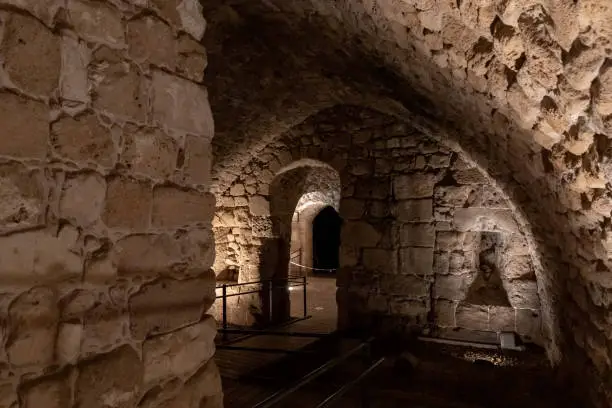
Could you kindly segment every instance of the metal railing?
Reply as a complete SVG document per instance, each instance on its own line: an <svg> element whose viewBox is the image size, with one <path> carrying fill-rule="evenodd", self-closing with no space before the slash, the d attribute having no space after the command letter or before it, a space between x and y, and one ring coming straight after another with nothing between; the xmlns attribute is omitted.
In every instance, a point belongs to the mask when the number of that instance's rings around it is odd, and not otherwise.
<svg viewBox="0 0 612 408"><path fill-rule="evenodd" d="M307 278L305 276L297 278L291 277L283 279L268 279L238 283L216 285L216 289L221 289L221 294L216 296L216 299L222 299L222 326L221 331L223 335L223 339L227 340L227 335L230 331L228 321L227 306L228 308L227 299L231 297L240 296L250 294L260 294L262 299L266 296L268 306L267 317L270 322L273 321L274 297L274 291L279 289L288 291L292 288L297 287L303 287L303 318L308 317L307 288ZM260 286L257 289L244 291L245 292L228 293L228 288L237 288L254 285Z"/></svg>

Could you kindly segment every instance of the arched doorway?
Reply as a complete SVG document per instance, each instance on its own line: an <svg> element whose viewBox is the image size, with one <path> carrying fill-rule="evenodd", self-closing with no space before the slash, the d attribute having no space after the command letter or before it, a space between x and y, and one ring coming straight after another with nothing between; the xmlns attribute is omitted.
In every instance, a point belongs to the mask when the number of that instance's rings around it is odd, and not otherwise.
<svg viewBox="0 0 612 408"><path fill-rule="evenodd" d="M340 231L342 223L342 219L333 207L326 205L315 217L312 224L313 269L315 275L323 275L333 273L338 269L339 265Z"/></svg>

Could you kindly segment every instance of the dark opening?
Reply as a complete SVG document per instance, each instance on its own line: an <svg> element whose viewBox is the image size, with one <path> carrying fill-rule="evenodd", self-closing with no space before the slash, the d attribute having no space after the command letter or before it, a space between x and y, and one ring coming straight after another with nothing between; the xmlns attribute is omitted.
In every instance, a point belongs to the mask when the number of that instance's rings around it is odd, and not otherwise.
<svg viewBox="0 0 612 408"><path fill-rule="evenodd" d="M340 232L342 223L342 219L333 207L327 206L321 210L313 220L313 267L319 269L337 269L339 265Z"/></svg>

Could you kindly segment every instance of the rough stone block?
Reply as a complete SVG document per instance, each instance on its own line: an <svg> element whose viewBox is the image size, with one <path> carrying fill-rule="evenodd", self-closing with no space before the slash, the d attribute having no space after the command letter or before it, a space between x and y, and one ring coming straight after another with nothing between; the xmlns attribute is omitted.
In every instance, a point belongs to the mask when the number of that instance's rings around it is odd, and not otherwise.
<svg viewBox="0 0 612 408"><path fill-rule="evenodd" d="M400 242L401 246L415 246L432 247L434 246L435 234L434 226L430 224L421 223L417 224L405 224L401 226L400 233Z"/></svg>
<svg viewBox="0 0 612 408"><path fill-rule="evenodd" d="M203 9L199 1L195 0L181 0L176 9L177 9L180 19L182 29L197 40L201 40L203 38L206 27L206 22L203 16Z"/></svg>
<svg viewBox="0 0 612 408"><path fill-rule="evenodd" d="M466 275L440 275L435 277L434 290L433 294L435 298L440 298L459 301L464 300L468 289L473 277Z"/></svg>
<svg viewBox="0 0 612 408"><path fill-rule="evenodd" d="M108 227L113 228L123 228L133 230L143 230L147 228L149 223L149 216L152 197L152 190L149 184L132 179L118 177L114 177L107 180L106 206L103 215L103 220ZM180 211L176 207L170 211Z"/></svg>
<svg viewBox="0 0 612 408"><path fill-rule="evenodd" d="M407 200L398 202L395 206L394 213L398 220L404 222L428 222L433 220L433 214L432 199L421 199L419 200Z"/></svg>
<svg viewBox="0 0 612 408"><path fill-rule="evenodd" d="M162 179L166 179L173 175L177 164L178 153L179 149L178 144L172 137L168 136L158 129L142 128L139 129L129 125L124 128L125 145L122 160L133 172L143 174L153 178Z"/></svg>
<svg viewBox="0 0 612 408"><path fill-rule="evenodd" d="M212 147L208 139L197 136L188 135L185 140L185 155L184 174L188 183L205 186L209 186L211 182L211 170L213 158L212 155Z"/></svg>
<svg viewBox="0 0 612 408"><path fill-rule="evenodd" d="M490 330L489 321L488 306L483 306L460 303L457 307L455 317L457 326L462 328L474 330L481 330L485 331Z"/></svg>
<svg viewBox="0 0 612 408"><path fill-rule="evenodd" d="M255 216L260 216L265 217L270 216L270 203L266 197L258 195L249 197L248 201L250 213Z"/></svg>
<svg viewBox="0 0 612 408"><path fill-rule="evenodd" d="M87 164L94 163L106 167L113 167L115 160L115 146L113 142L110 130L101 125L97 117L92 114L86 114L75 118L67 117L62 118L53 124L51 130L51 142L55 152L64 157L80 164Z"/></svg>
<svg viewBox="0 0 612 408"><path fill-rule="evenodd" d="M435 189L434 196L435 204L436 206L455 207L463 207L467 200L470 194L473 189L471 186L437 186Z"/></svg>
<svg viewBox="0 0 612 408"><path fill-rule="evenodd" d="M134 275L153 276L170 273L172 264L179 264L182 259L180 244L171 237L165 234L158 235L152 234L139 234L125 237L118 241L114 250L114 255L118 273L127 276Z"/></svg>
<svg viewBox="0 0 612 408"><path fill-rule="evenodd" d="M33 285L37 284L58 282L71 279L77 279L81 276L83 263L82 259L71 250L76 242L61 235L57 237L51 235L46 231L39 230L18 233L6 236L0 237L0 281L3 287L9 287L17 282L22 282L26 281Z"/></svg>
<svg viewBox="0 0 612 408"><path fill-rule="evenodd" d="M465 206L470 207L501 208L509 208L508 202L504 196L503 193L493 186L486 184L473 189L472 190L467 199Z"/></svg>
<svg viewBox="0 0 612 408"><path fill-rule="evenodd" d="M86 227L98 221L104 206L104 202L106 194L106 183L104 179L96 173L81 173L69 176L65 182L62 190L59 207L60 217L71 221L81 227Z"/></svg>
<svg viewBox="0 0 612 408"><path fill-rule="evenodd" d="M83 317L83 326L80 353L81 358L85 358L107 352L128 341L128 321L127 316L124 311L107 296L102 296L98 301L91 309L86 311Z"/></svg>
<svg viewBox="0 0 612 408"><path fill-rule="evenodd" d="M13 407L17 407L18 401L18 396L16 391L14 388L13 384L10 383L0 384L0 406L12 408Z"/></svg>
<svg viewBox="0 0 612 408"><path fill-rule="evenodd" d="M190 37L186 35L181 35L177 46L178 48L178 63L176 69L177 72L189 79L195 82L202 82L204 75L204 71L208 63L205 49L199 42L195 41Z"/></svg>
<svg viewBox="0 0 612 408"><path fill-rule="evenodd" d="M404 175L395 177L393 181L393 190L395 198L399 200L417 198L425 198L433 196L434 186L437 181L437 176L434 174L422 174Z"/></svg>
<svg viewBox="0 0 612 408"><path fill-rule="evenodd" d="M348 221L343 224L341 234L341 241L343 246L364 247L376 247L381 238L381 234L369 223L361 221Z"/></svg>
<svg viewBox="0 0 612 408"><path fill-rule="evenodd" d="M213 195L209 193L202 193L195 190L186 191L168 186L163 186L154 189L153 196L152 225L156 227L178 227L190 224L199 223L209 224L211 222L215 208L215 199Z"/></svg>
<svg viewBox="0 0 612 408"><path fill-rule="evenodd" d="M124 30L120 11L106 3L95 2L87 0L67 0L68 19L70 24L80 36L91 42L102 43L114 46L121 46L125 43Z"/></svg>
<svg viewBox="0 0 612 408"><path fill-rule="evenodd" d="M392 250L373 248L365 248L363 251L363 264L365 268L387 274L393 274L397 272L397 265L398 255L396 250Z"/></svg>
<svg viewBox="0 0 612 408"><path fill-rule="evenodd" d="M409 317L412 323L423 324L427 322L427 318L428 308L426 302L394 296L389 299L389 313L393 315L397 315Z"/></svg>
<svg viewBox="0 0 612 408"><path fill-rule="evenodd" d="M365 201L356 199L347 199L349 198L341 200L340 205L340 215L345 219L349 219L356 220L361 219L365 211Z"/></svg>
<svg viewBox="0 0 612 408"><path fill-rule="evenodd" d="M537 288L537 283L535 280L531 281L519 280L515 280L511 281L507 281L504 285L511 305L516 308L535 309L540 309L540 303Z"/></svg>
<svg viewBox="0 0 612 408"><path fill-rule="evenodd" d="M5 6L9 6L26 11L37 18L49 27L53 26L53 24L58 12L63 5L63 1L59 0L0 0L0 5Z"/></svg>
<svg viewBox="0 0 612 408"><path fill-rule="evenodd" d="M477 247L480 241L480 234L477 232L444 231L437 231L436 236L436 250L441 251L472 251Z"/></svg>
<svg viewBox="0 0 612 408"><path fill-rule="evenodd" d="M212 317L208 317L200 323L186 327L178 331L156 337L146 341L143 346L144 376L145 385L154 385L162 380L177 376L182 377L196 372L200 366L207 362L213 355L215 350L214 339L216 335L216 324Z"/></svg>
<svg viewBox="0 0 612 408"><path fill-rule="evenodd" d="M52 91L57 88L60 72L61 62L60 43L57 37L36 19L15 13L11 15L5 27L1 46L3 50L4 67L12 82L24 91L37 95L49 97Z"/></svg>
<svg viewBox="0 0 612 408"><path fill-rule="evenodd" d="M429 279L420 276L409 274L399 275L386 273L380 274L380 289L382 293L389 295L398 295L413 298L422 298L428 296L431 283Z"/></svg>
<svg viewBox="0 0 612 408"><path fill-rule="evenodd" d="M433 272L433 248L428 248L411 247L400 249L400 263L399 274L412 274L420 276L431 275Z"/></svg>
<svg viewBox="0 0 612 408"><path fill-rule="evenodd" d="M531 257L527 255L521 256L513 256L506 261L501 269L501 275L503 279L512 280L518 279L521 280L535 280L535 275L531 261Z"/></svg>
<svg viewBox="0 0 612 408"><path fill-rule="evenodd" d="M81 343L83 335L83 326L79 323L60 323L57 336L56 349L55 351L57 362L62 365L67 364L75 364L79 358L81 349Z"/></svg>
<svg viewBox="0 0 612 408"><path fill-rule="evenodd" d="M134 60L138 62L147 62L157 66L165 67L171 70L175 67L177 57L176 42L171 28L161 20L150 15L146 15L137 19L127 22L127 39L129 50L129 56Z"/></svg>
<svg viewBox="0 0 612 408"><path fill-rule="evenodd" d="M0 228L4 227L9 229L26 227L38 225L43 222L44 210L44 198L46 194L44 186L43 174L38 171L33 171L29 170L24 166L14 163L4 163L0 165L0 197L2 197L0 204Z"/></svg>
<svg viewBox="0 0 612 408"><path fill-rule="evenodd" d="M90 77L95 77L97 86L94 90L93 104L95 108L103 111L107 114L121 119L127 119L141 123L145 121L145 117L147 106L147 83L142 74L136 66L124 62L122 55L105 47L101 47L94 53L90 67Z"/></svg>
<svg viewBox="0 0 612 408"><path fill-rule="evenodd" d="M202 315L214 302L215 294L215 281L212 273L195 279L178 280L166 278L143 286L140 291L130 297L129 303L130 311L130 330L134 339L143 340L149 335L169 332L183 326L199 321Z"/></svg>
<svg viewBox="0 0 612 408"><path fill-rule="evenodd" d="M512 307L507 307L491 306L489 310L489 317L490 329L497 332L508 331L515 331L515 311Z"/></svg>
<svg viewBox="0 0 612 408"><path fill-rule="evenodd" d="M19 392L22 402L23 408L35 408L39 407L52 408L63 408L71 405L71 393L70 384L67 372L64 372L58 375L47 376L24 384L19 388Z"/></svg>
<svg viewBox="0 0 612 408"><path fill-rule="evenodd" d="M468 185L481 184L488 184L488 181L483 174L478 168L474 167L469 169L459 170L454 172L453 177L457 183L462 184Z"/></svg>
<svg viewBox="0 0 612 408"><path fill-rule="evenodd" d="M516 330L519 335L526 340L530 340L538 344L542 341L542 323L539 311L524 309L516 309Z"/></svg>
<svg viewBox="0 0 612 408"><path fill-rule="evenodd" d="M91 53L86 44L71 36L63 36L61 43L61 59L62 67L60 75L60 89L63 102L66 108L77 111L84 109L86 104L90 102L89 89L89 84L87 67L91 58Z"/></svg>
<svg viewBox="0 0 612 408"><path fill-rule="evenodd" d="M143 366L136 352L130 346L123 346L98 358L83 362L79 367L79 371L74 390L75 406L94 408L105 408L110 405L116 408L130 408L136 405L143 380Z"/></svg>
<svg viewBox="0 0 612 408"><path fill-rule="evenodd" d="M54 354L57 326L59 318L56 295L50 288L38 287L22 294L11 303L9 310L9 341L6 346L9 362L16 367L41 369L39 368L49 366L54 362Z"/></svg>
<svg viewBox="0 0 612 408"><path fill-rule="evenodd" d="M156 70L153 74L152 86L153 100L152 104L153 110L153 119L162 126L204 137L211 139L214 134L214 124L206 90L202 87L187 80L170 75Z"/></svg>
<svg viewBox="0 0 612 408"><path fill-rule="evenodd" d="M47 142L49 135L49 108L43 103L36 101L29 100L23 97L7 92L0 92L0 134L4 135L0 140L0 154L9 156L41 159L45 157L47 153Z"/></svg>
<svg viewBox="0 0 612 408"><path fill-rule="evenodd" d="M459 208L455 210L453 224L455 228L461 231L491 231L515 233L519 232L518 227L511 209L499 209L473 208Z"/></svg>
<svg viewBox="0 0 612 408"><path fill-rule="evenodd" d="M455 314L456 304L453 302L442 300L437 300L433 302L434 318L434 322L437 326L442 327L455 327Z"/></svg>

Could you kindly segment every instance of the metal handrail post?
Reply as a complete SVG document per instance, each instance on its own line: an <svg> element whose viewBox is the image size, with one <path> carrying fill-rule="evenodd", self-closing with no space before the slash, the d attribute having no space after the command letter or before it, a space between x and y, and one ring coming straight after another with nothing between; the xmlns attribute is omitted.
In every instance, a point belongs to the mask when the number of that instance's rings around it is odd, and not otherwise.
<svg viewBox="0 0 612 408"><path fill-rule="evenodd" d="M273 320L273 291L274 281L271 279L268 283L269 287L269 291L268 295L269 299L269 323L272 324Z"/></svg>
<svg viewBox="0 0 612 408"><path fill-rule="evenodd" d="M222 290L222 316L223 324L222 322L223 328L223 340L227 340L228 333L227 332L228 325L227 316L227 285L223 283Z"/></svg>
<svg viewBox="0 0 612 408"><path fill-rule="evenodd" d="M306 317L307 317L308 313L307 308L307 287L306 289L307 283L307 279L305 275L304 275L302 279L303 281L303 316Z"/></svg>

